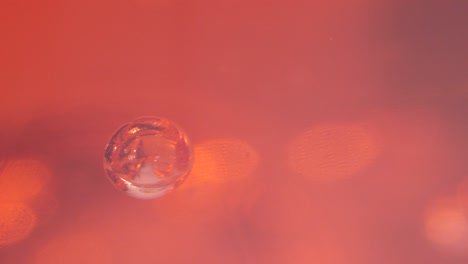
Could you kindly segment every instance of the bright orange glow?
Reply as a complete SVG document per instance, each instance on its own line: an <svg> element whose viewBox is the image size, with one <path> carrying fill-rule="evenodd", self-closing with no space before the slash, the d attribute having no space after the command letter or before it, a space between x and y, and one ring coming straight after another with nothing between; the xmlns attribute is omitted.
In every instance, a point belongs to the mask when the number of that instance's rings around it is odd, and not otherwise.
<svg viewBox="0 0 468 264"><path fill-rule="evenodd" d="M85 232L78 232L71 234L63 234L52 239L41 246L35 256L35 264L60 264L64 263L71 264L80 264L84 263L95 264L104 264L111 263L111 250L106 241L101 237L93 233Z"/></svg>
<svg viewBox="0 0 468 264"><path fill-rule="evenodd" d="M192 172L192 180L195 181L223 181L221 182L238 180L250 176L254 168L258 161L258 156L255 150L250 145L243 141L234 139L227 139L225 140L215 140L206 142L199 145L195 146L195 158L196 158Z"/></svg>
<svg viewBox="0 0 468 264"><path fill-rule="evenodd" d="M364 168L376 157L377 151L377 145L375 141L368 131L363 127L356 125L327 125L318 126L306 131L299 135L290 142L288 153L289 164L293 171L307 177L319 179L325 181L331 181L351 176Z"/></svg>
<svg viewBox="0 0 468 264"><path fill-rule="evenodd" d="M446 199L437 200L427 211L425 222L425 233L427 238L433 243L441 249L456 254L466 254L468 247L468 221L466 213L458 199L454 198L444 198Z"/></svg>
<svg viewBox="0 0 468 264"><path fill-rule="evenodd" d="M183 184L172 194L165 199L169 203L171 207L178 207L177 211L190 210L207 210L217 212L221 210L228 210L248 206L254 201L260 189L256 180L252 174L258 162L258 154L250 145L243 141L235 139L222 139L209 141L195 146L194 153L195 156L194 167L191 174Z"/></svg>
<svg viewBox="0 0 468 264"><path fill-rule="evenodd" d="M51 178L51 174L44 164L36 160L31 160L18 160L6 161L3 169L0 173L0 188L3 190L0 193L0 201L20 201L22 202L30 200L40 193Z"/></svg>
<svg viewBox="0 0 468 264"><path fill-rule="evenodd" d="M8 245L22 240L26 238L31 232L34 228L36 224L36 217L35 213L32 209L25 205L21 203L10 203L6 204L0 204L0 246Z"/></svg>

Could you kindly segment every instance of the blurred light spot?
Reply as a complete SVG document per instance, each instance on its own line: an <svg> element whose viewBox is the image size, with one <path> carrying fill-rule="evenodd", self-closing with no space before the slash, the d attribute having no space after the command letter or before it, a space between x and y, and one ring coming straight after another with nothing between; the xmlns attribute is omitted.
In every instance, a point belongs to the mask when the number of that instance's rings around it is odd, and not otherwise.
<svg viewBox="0 0 468 264"><path fill-rule="evenodd" d="M70 234L63 234L53 238L40 246L35 256L35 264L60 264L64 263L71 264L81 264L85 263L90 264L104 264L111 263L111 250L108 243L99 235L89 232L78 232Z"/></svg>
<svg viewBox="0 0 468 264"><path fill-rule="evenodd" d="M256 152L250 145L243 141L234 139L229 139L225 140L215 140L206 142L196 146L194 151L196 159L194 165L191 178L195 181L229 181L242 179L250 175L258 161L258 157Z"/></svg>
<svg viewBox="0 0 468 264"><path fill-rule="evenodd" d="M325 181L331 181L351 176L364 168L376 157L377 149L376 143L374 139L365 128L357 125L320 125L304 132L293 139L290 143L288 153L289 164L293 171L302 175L319 179Z"/></svg>
<svg viewBox="0 0 468 264"><path fill-rule="evenodd" d="M452 198L447 198L438 200L427 210L425 222L425 233L427 238L433 243L441 249L447 252L455 254L468 254L468 224L466 212L461 205L458 199Z"/></svg>
<svg viewBox="0 0 468 264"><path fill-rule="evenodd" d="M257 153L250 145L243 141L235 139L222 139L209 141L195 146L194 151L194 166L191 174L187 179L167 200L167 205L177 209L178 212L183 212L185 208L191 211L204 211L219 212L233 209L246 208L252 205L260 191L258 178L251 177L258 162L258 157Z"/></svg>
<svg viewBox="0 0 468 264"><path fill-rule="evenodd" d="M21 201L21 202L29 200L40 193L51 178L51 173L44 164L36 160L13 160L9 161L6 161L2 171L0 171L0 189L2 190L0 193L0 201Z"/></svg>
<svg viewBox="0 0 468 264"><path fill-rule="evenodd" d="M31 232L34 228L36 224L36 216L33 210L27 206L21 203L7 203L5 204L0 204L0 246L11 244L22 240L26 238Z"/></svg>

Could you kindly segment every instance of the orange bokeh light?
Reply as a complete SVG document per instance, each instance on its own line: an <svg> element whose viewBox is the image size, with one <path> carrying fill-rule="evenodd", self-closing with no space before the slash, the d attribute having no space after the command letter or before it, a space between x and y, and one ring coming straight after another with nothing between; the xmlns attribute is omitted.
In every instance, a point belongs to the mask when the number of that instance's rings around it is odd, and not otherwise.
<svg viewBox="0 0 468 264"><path fill-rule="evenodd" d="M111 263L112 253L111 249L105 239L95 233L89 232L78 232L74 233L68 233L62 234L48 241L40 247L35 256L35 264L56 264L60 263L75 264L80 264L84 263L93 264L102 264Z"/></svg>
<svg viewBox="0 0 468 264"><path fill-rule="evenodd" d="M40 224L47 222L56 210L56 203L50 203L55 199L50 192L44 192L51 178L51 173L47 167L40 161L33 159L24 159L20 160L4 160L0 169L0 187L2 191L0 195L0 244L10 244L24 239Z"/></svg>
<svg viewBox="0 0 468 264"><path fill-rule="evenodd" d="M429 240L440 249L453 254L461 254L466 255L468 248L468 223L467 212L460 202L460 200L455 197L450 197L437 200L427 209L425 220L424 230L427 238Z"/></svg>
<svg viewBox="0 0 468 264"><path fill-rule="evenodd" d="M191 174L187 179L175 192L168 196L157 202L158 205L164 204L170 207L177 208L176 212L186 212L184 209L191 212L208 211L219 213L219 212L234 209L245 208L252 205L260 190L257 179L252 175L258 162L258 154L249 144L241 140L233 139L221 139L219 140L212 140L196 145L194 151L195 157L194 166Z"/></svg>
<svg viewBox="0 0 468 264"><path fill-rule="evenodd" d="M295 172L304 176L326 181L331 181L348 177L360 171L370 164L377 154L377 146L376 142L369 132L362 126L351 124L352 125L340 124L327 124L317 126L304 132L296 137L290 142L288 152L288 159L291 169Z"/></svg>
<svg viewBox="0 0 468 264"><path fill-rule="evenodd" d="M241 140L233 139L225 139L221 140L213 140L195 146L195 155L196 159L192 173L192 181L207 181L212 182L223 181L221 182L238 180L250 176L258 161L258 156L255 150L247 143Z"/></svg>
<svg viewBox="0 0 468 264"><path fill-rule="evenodd" d="M27 159L25 160L17 160L5 161L2 172L0 170L0 188L3 190L0 193L0 201L16 201L25 202L30 200L39 194L44 188L51 178L51 174L47 167L41 162L37 160Z"/></svg>
<svg viewBox="0 0 468 264"><path fill-rule="evenodd" d="M0 204L0 246L8 245L22 240L29 236L36 224L36 215L34 211L23 203L7 203L3 204Z"/></svg>

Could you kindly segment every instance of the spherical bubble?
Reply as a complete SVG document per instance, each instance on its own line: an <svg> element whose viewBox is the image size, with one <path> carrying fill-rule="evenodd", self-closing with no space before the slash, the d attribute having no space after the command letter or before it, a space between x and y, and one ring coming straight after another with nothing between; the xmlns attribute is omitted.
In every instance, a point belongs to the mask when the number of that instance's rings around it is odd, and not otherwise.
<svg viewBox="0 0 468 264"><path fill-rule="evenodd" d="M106 148L105 153L104 165L106 173L116 188L125 192L129 195L137 198L148 199L159 197L167 193L179 185L189 174L191 170L193 162L193 148L186 135L177 125L168 120L160 118L150 118L149 117L135 120L124 125L115 132Z"/></svg>

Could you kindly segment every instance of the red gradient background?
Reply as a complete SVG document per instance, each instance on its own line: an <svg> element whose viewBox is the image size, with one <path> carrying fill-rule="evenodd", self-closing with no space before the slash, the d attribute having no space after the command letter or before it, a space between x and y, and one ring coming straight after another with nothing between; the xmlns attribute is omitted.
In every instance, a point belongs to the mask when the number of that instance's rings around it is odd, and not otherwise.
<svg viewBox="0 0 468 264"><path fill-rule="evenodd" d="M468 68L468 2L461 0L391 0L271 1L180 0L58 1L2 0L0 8L0 264L111 263L215 263L428 264L460 264L468 262L468 142L467 138ZM141 116L162 116L181 124L194 143L195 163L191 177L178 189L164 197L152 201L134 199L114 189L104 175L102 167L103 150L111 134L123 123Z"/></svg>

